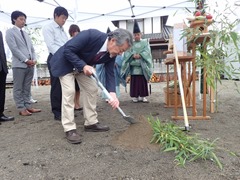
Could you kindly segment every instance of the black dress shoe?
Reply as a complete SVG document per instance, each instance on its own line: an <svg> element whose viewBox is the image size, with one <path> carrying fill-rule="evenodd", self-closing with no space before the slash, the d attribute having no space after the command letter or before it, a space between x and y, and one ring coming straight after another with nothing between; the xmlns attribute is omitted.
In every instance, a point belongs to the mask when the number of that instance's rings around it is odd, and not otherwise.
<svg viewBox="0 0 240 180"><path fill-rule="evenodd" d="M2 122L7 121L13 121L14 119L15 118L10 116L8 117L4 115L3 114L0 118L1 123Z"/></svg>
<svg viewBox="0 0 240 180"><path fill-rule="evenodd" d="M90 132L101 132L108 131L110 128L109 127L105 125L101 125L100 123L97 123L92 125L86 126L84 126L85 131Z"/></svg>
<svg viewBox="0 0 240 180"><path fill-rule="evenodd" d="M54 120L59 121L61 121L61 116L54 116Z"/></svg>
<svg viewBox="0 0 240 180"><path fill-rule="evenodd" d="M74 108L75 111L82 111L83 109L83 107L79 107L81 108Z"/></svg>

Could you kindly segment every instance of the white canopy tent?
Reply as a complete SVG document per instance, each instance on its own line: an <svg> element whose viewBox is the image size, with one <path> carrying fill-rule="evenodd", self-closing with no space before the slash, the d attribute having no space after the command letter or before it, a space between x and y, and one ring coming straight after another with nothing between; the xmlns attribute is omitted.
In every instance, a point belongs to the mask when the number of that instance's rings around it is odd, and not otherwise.
<svg viewBox="0 0 240 180"><path fill-rule="evenodd" d="M112 31L116 28L111 22L112 21L138 19L152 17L169 16L167 25L173 25L174 22L182 20L187 16L186 14L187 10L194 12L195 10L195 4L190 0L171 0L167 1L153 0L99 0L101 1L93 0L89 0L85 1L81 0L0 0L0 30L5 34L6 29L11 26L11 13L16 10L19 10L23 12L27 15L27 23L28 27L39 27L43 26L51 20L53 19L53 12L56 6L63 6L69 11L69 17L65 26L63 27L67 30L71 23L79 24L81 30L92 28L95 28L105 32L109 26ZM222 7L225 1L221 1L221 5L222 6L216 7L215 2L220 2L216 0L205 0L211 7L211 9ZM238 0L228 0L228 2L233 4L236 3L240 4Z"/></svg>
<svg viewBox="0 0 240 180"><path fill-rule="evenodd" d="M56 6L62 6L66 8L69 13L69 17L66 25L74 23L80 25L81 29L96 28L105 31L107 27L111 25L110 21L125 20L129 20L134 18L139 19L143 18L164 16L168 15L172 17L170 25L174 21L180 19L179 17L183 17L186 16L186 9L187 9L193 12L195 9L195 4L190 0L172 0L168 1L152 0L99 0L101 1L93 0L86 0L88 1L80 0L0 0L0 21L1 25L5 24L11 24L11 13L16 10L19 10L23 12L27 15L27 23L29 27L42 26L47 23L53 18L53 11ZM220 8L224 6L224 3L228 2L230 4L240 4L239 0L235 0L221 1L221 5L220 2L216 0L205 0L205 2L211 6L211 9ZM176 12L181 15L173 16ZM217 8L216 3L217 1L219 5Z"/></svg>
<svg viewBox="0 0 240 180"><path fill-rule="evenodd" d="M0 22L11 23L10 17L12 12L16 10L19 10L23 12L27 15L27 22L28 26L42 26L50 20L53 19L53 11L56 6L63 6L68 10L69 14L68 23L73 23L80 24L82 29L93 27L97 28L96 27L97 24L101 24L103 26L111 21L120 20L124 20L136 18L136 19L169 15L176 13L176 12L187 8L194 11L195 7L194 3L187 0L173 0L169 1L151 0L103 0L99 1L95 0L90 0L86 1L80 0L44 0L43 2L39 2L42 0L0 0Z"/></svg>

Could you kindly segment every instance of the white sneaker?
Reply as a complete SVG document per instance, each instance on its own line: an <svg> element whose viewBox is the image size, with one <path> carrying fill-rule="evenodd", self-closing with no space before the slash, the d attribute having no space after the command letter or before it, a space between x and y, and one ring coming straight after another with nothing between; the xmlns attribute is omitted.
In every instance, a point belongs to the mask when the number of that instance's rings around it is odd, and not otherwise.
<svg viewBox="0 0 240 180"><path fill-rule="evenodd" d="M132 101L135 103L139 102L138 101L138 98L134 97L133 99L132 97Z"/></svg>
<svg viewBox="0 0 240 180"><path fill-rule="evenodd" d="M33 103L31 104L36 103L37 103L37 100L31 99L30 98L30 103Z"/></svg>
<svg viewBox="0 0 240 180"><path fill-rule="evenodd" d="M146 97L143 97L142 100L143 103L148 103L149 102Z"/></svg>

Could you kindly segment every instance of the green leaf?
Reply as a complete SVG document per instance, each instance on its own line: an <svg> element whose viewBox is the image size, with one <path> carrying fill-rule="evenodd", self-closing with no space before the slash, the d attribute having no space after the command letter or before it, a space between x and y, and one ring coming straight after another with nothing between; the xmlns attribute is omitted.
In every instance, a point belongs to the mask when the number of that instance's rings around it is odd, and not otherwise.
<svg viewBox="0 0 240 180"><path fill-rule="evenodd" d="M216 162L220 169L223 169L223 167L221 163L215 154L216 153L211 152L211 154L215 162Z"/></svg>
<svg viewBox="0 0 240 180"><path fill-rule="evenodd" d="M170 147L172 148L168 148L163 151L165 152L172 151L176 151L178 149L175 147Z"/></svg>

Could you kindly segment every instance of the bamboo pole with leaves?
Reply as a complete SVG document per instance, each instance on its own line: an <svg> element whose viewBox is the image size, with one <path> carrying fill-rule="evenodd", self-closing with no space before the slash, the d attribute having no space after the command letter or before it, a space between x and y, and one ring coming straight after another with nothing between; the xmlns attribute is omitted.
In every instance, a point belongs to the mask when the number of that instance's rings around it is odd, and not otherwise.
<svg viewBox="0 0 240 180"><path fill-rule="evenodd" d="M206 38L203 43L196 46L196 52L198 52L196 58L196 66L206 70L202 76L206 77L206 81L207 85L214 90L215 94L215 106L217 111L218 94L217 89L217 84L221 82L224 74L228 79L233 79L234 75L236 75L236 71L240 71L232 64L235 62L240 62L240 35L234 29L239 25L240 21L237 17L233 18L234 14L234 8L228 3L225 4L224 9L220 11L215 8L220 6L216 0L216 6L209 6L203 1L202 13L203 12L205 13L211 11L214 13L214 18L213 22L209 28L212 28L207 32L209 40L208 43ZM182 33L182 37L188 37L188 44L190 45L192 41L196 41L202 33L201 29L186 28ZM191 0L197 4L198 4L200 0ZM205 43L206 48L202 48ZM223 6L221 3L221 7ZM207 21L204 22L207 23Z"/></svg>
<svg viewBox="0 0 240 180"><path fill-rule="evenodd" d="M154 119L153 117L149 117L148 120L153 130L153 137L150 142L159 144L164 152L168 152L172 151L176 154L174 162L175 160L177 164L178 165L185 166L186 162L189 162L194 161L199 159L204 160L210 160L214 162L221 169L223 169L222 163L220 161L215 152L216 148L215 143L217 139L211 142L207 140L201 139L196 135L191 136L184 132L186 132L187 131L182 131L181 129L172 123L163 123L158 119Z"/></svg>

